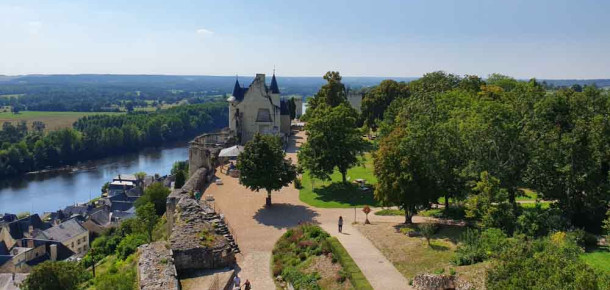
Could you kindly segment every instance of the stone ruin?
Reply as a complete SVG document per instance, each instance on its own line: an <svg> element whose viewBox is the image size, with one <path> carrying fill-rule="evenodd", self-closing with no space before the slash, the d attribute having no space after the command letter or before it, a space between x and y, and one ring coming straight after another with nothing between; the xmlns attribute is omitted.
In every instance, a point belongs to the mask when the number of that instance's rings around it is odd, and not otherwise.
<svg viewBox="0 0 610 290"><path fill-rule="evenodd" d="M428 290L448 290L452 289L459 290L465 290L474 289L473 285L467 282L460 279L454 275L443 275L423 274L419 274L414 277L413 282L413 287L417 289Z"/></svg>
<svg viewBox="0 0 610 290"><path fill-rule="evenodd" d="M218 161L217 156L221 148L232 145L230 131L213 134L206 134L198 137L190 143L189 152L189 178L182 188L173 190L168 197L166 205L166 213L169 241L144 245L139 248L140 256L138 266L138 273L140 289L180 289L179 277L206 270L235 267L236 261L235 254L240 252L238 247L223 218L216 213L210 207L200 205L194 197L194 192L203 192L214 176L214 171Z"/></svg>

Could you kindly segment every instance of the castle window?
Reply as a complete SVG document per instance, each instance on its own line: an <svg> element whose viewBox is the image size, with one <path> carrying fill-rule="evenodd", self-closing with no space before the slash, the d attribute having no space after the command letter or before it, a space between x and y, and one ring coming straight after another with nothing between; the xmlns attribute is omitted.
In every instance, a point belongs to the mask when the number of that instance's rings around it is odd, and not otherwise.
<svg viewBox="0 0 610 290"><path fill-rule="evenodd" d="M271 110L267 109L260 108L258 111L257 115L256 122L272 122L270 111Z"/></svg>

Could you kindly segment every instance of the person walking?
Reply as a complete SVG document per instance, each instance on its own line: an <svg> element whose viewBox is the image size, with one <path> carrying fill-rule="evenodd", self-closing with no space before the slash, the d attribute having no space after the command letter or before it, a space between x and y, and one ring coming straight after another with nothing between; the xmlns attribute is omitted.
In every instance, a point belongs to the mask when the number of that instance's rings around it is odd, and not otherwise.
<svg viewBox="0 0 610 290"><path fill-rule="evenodd" d="M342 233L343 221L342 215L341 217L340 215L338 222L338 229L339 233Z"/></svg>
<svg viewBox="0 0 610 290"><path fill-rule="evenodd" d="M234 289L241 289L241 285L240 284L241 282L239 276L236 274L234 278Z"/></svg>
<svg viewBox="0 0 610 290"><path fill-rule="evenodd" d="M251 290L251 284L249 280L247 279L244 285L245 289L246 290Z"/></svg>

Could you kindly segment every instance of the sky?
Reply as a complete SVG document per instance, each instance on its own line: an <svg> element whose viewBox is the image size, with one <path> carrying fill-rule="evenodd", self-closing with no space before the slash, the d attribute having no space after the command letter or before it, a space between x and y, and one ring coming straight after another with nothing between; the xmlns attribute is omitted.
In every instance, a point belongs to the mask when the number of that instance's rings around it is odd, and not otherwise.
<svg viewBox="0 0 610 290"><path fill-rule="evenodd" d="M462 75L475 74L484 77L492 73L500 73L519 78L533 77L551 79L582 78L610 78L610 1L515 0L509 1L482 0L360 1L309 0L305 1L239 1L235 0L161 1L150 0L56 1L0 0L0 74L9 75L32 74L76 74L80 73L115 74L240 75L277 72L280 76L322 76L326 71L335 70L346 76L375 76L416 77L428 72L441 70Z"/></svg>

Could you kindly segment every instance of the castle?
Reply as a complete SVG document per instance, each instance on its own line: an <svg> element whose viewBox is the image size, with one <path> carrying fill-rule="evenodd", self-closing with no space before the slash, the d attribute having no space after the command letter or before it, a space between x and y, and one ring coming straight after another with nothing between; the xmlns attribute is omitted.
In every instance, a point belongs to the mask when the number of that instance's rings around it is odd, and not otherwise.
<svg viewBox="0 0 610 290"><path fill-rule="evenodd" d="M281 98L278 84L274 73L269 87L265 81L265 74L257 74L254 80L247 88L240 86L239 81L236 80L232 95L227 100L229 103L229 128L235 135L236 139L239 144L244 144L253 138L256 133L279 136L285 139L290 135L290 113L288 101Z"/></svg>

